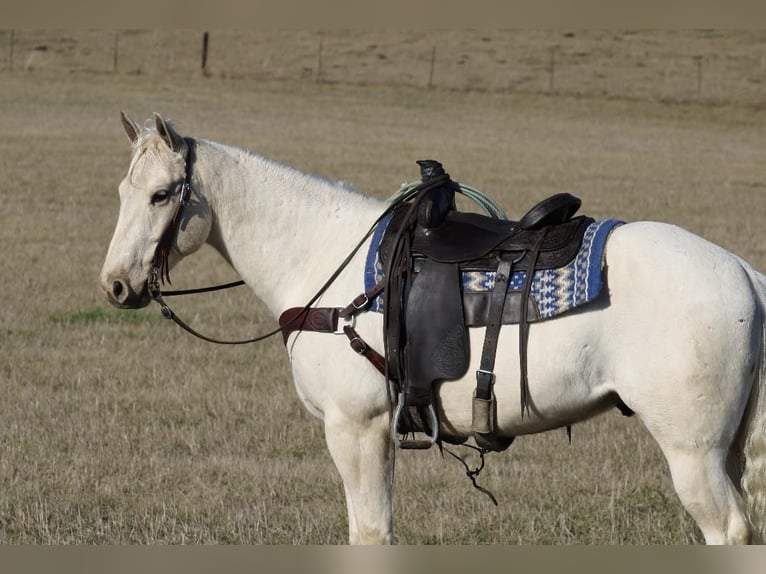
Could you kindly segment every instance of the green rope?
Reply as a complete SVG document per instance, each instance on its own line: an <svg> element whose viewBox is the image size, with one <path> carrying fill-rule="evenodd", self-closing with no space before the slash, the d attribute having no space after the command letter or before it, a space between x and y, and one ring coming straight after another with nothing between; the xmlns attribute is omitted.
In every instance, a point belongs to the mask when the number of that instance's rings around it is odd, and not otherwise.
<svg viewBox="0 0 766 574"><path fill-rule="evenodd" d="M482 192L474 188L457 182L453 182L455 191L468 198L478 205L486 214L494 218L498 219L509 220L503 209L495 202ZM403 184L399 190L388 199L392 203L399 203L407 200L417 194L421 182L412 182Z"/></svg>

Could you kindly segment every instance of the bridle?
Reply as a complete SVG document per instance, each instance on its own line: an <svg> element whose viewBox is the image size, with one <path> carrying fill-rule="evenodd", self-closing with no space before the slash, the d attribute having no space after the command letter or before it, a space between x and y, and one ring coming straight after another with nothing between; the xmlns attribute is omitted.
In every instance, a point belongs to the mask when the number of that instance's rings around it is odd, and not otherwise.
<svg viewBox="0 0 766 574"><path fill-rule="evenodd" d="M286 321L281 321L280 326L264 334L241 340L222 340L207 336L195 330L179 317L165 301L164 297L180 296L210 292L232 288L246 284L242 280L214 286L186 290L162 291L161 284L171 284L169 273L169 254L173 244L178 235L185 208L189 206L192 189L192 170L195 157L195 142L190 138L184 138L187 145L187 153L185 159L185 175L178 194L179 198L174 214L159 241L152 262L148 282L148 291L152 299L160 305L162 316L174 322L185 331L207 342L224 345L241 345L259 342L281 333L285 333L287 329L301 326L306 319L311 308L333 283L350 262L381 221L391 213L398 203L394 202L378 217L369 230L329 278L309 301Z"/></svg>
<svg viewBox="0 0 766 574"><path fill-rule="evenodd" d="M185 138L187 149L185 160L185 168L184 179L180 186L179 199L174 213L168 226L165 230L158 243L152 262L152 272L155 276L154 282L170 283L169 270L169 255L173 242L177 235L183 215L184 209L190 205L192 169L193 157L193 143L189 138Z"/></svg>
<svg viewBox="0 0 766 574"><path fill-rule="evenodd" d="M184 211L190 204L192 173L195 146L192 138L184 138L187 148L184 179L180 186L179 197L174 214L159 241L153 257L148 282L148 290L152 299L160 305L162 316L167 319L174 321L180 327L192 335L208 342L225 345L238 345L252 343L264 340L279 333L282 329L277 329L268 333L247 340L220 340L202 334L191 327L176 314L163 299L165 297L196 294L228 289L246 284L242 280L215 286L185 290L161 291L161 284L171 284L169 272L169 254L180 230L180 225L183 217Z"/></svg>

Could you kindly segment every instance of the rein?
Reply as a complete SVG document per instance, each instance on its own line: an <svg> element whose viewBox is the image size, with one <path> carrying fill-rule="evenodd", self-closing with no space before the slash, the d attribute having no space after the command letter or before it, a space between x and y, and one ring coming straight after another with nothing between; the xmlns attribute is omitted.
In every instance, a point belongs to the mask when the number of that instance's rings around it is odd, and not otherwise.
<svg viewBox="0 0 766 574"><path fill-rule="evenodd" d="M205 341L218 344L231 345L243 344L260 341L276 334L278 330L252 339L236 341L225 341L212 338L198 332L177 316L164 300L163 296L168 297L216 291L244 285L244 281L238 281L215 286L193 289L162 292L160 284L170 283L169 266L168 256L172 247L173 240L177 238L184 209L190 204L192 171L192 167L194 156L194 142L189 138L184 138L187 145L187 154L185 160L185 175L180 189L179 200L172 218L157 246L152 262L148 284L149 292L153 300L160 305L162 316L167 319L172 320L185 331Z"/></svg>
<svg viewBox="0 0 766 574"><path fill-rule="evenodd" d="M312 306L326 291L348 265L377 227L398 205L413 197L417 198L412 205L429 190L450 181L448 175L439 176L401 190L391 201L389 205L374 222L359 242L309 301L301 308L295 308L282 314L276 329L249 339L237 340L222 340L207 336L195 330L179 317L164 300L164 297L179 296L212 292L236 287L246 284L241 280L220 285L184 290L162 291L161 284L170 283L168 256L173 242L177 238L184 209L188 205L192 190L191 175L194 141L186 137L187 151L185 175L174 215L159 242L153 258L148 284L148 288L151 298L160 305L162 316L166 319L171 320L188 333L206 342L223 345L241 345L259 342L281 333L285 339L291 330L301 330L309 317ZM368 346L357 334L351 321L340 331L348 337L355 352L366 357L389 381L387 350L384 358ZM342 314L344 322L354 318L355 314L365 309L374 296L385 288L383 281L374 288L358 297L344 309L335 309L336 318ZM485 494L497 505L497 501L491 492L477 484L476 478L483 468L486 449L473 447L480 453L481 465L472 471L464 459L440 445L443 450L462 463L470 480L475 488ZM482 205L487 212L491 212L496 205ZM498 207L496 215L505 219L503 211ZM462 193L467 190L458 184L458 191ZM394 400L391 394L392 390L389 386L389 399ZM313 311L327 311L321 309Z"/></svg>
<svg viewBox="0 0 766 574"><path fill-rule="evenodd" d="M187 149L185 176L180 189L179 200L173 217L158 244L153 259L148 282L148 287L151 298L160 305L162 316L166 319L171 320L188 333L207 342L224 345L241 345L259 342L283 332L291 327L303 324L312 306L326 291L348 265L365 242L372 234L377 226L403 199L399 198L391 203L383 213L378 217L364 236L310 300L295 315L272 331L248 339L238 340L222 340L207 336L195 330L179 317L164 300L164 297L179 296L217 291L244 285L244 281L237 281L220 285L186 290L162 291L161 284L170 283L168 256L173 242L177 238L184 209L190 202L194 141L186 137ZM444 178L435 178L415 187L419 191L442 184Z"/></svg>

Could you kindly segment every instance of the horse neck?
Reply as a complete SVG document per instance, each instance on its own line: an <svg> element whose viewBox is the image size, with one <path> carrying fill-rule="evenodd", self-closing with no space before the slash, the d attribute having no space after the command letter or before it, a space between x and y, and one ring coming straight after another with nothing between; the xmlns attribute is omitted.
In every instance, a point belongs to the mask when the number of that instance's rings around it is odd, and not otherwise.
<svg viewBox="0 0 766 574"><path fill-rule="evenodd" d="M287 307L304 305L343 260L385 208L384 203L325 180L303 174L291 168L239 148L201 141L198 145L196 185L200 186L211 207L214 221L208 241L234 268L276 317ZM361 275L355 282L355 289L362 289Z"/></svg>

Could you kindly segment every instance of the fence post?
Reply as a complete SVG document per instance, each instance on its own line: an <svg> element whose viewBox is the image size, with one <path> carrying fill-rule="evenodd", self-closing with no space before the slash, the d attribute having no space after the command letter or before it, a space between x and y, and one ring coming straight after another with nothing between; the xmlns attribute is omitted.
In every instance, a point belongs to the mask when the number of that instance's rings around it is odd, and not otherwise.
<svg viewBox="0 0 766 574"><path fill-rule="evenodd" d="M119 41L119 31L115 31L114 43L113 64L113 73L117 73L118 69L118 63Z"/></svg>
<svg viewBox="0 0 766 574"><path fill-rule="evenodd" d="M554 88L555 66L556 46L552 46L550 49L549 64L549 80L548 91L553 92Z"/></svg>
<svg viewBox="0 0 766 574"><path fill-rule="evenodd" d="M318 44L317 64L316 83L322 83L322 78L323 68L322 70L323 62L323 43L321 37Z"/></svg>
<svg viewBox="0 0 766 574"><path fill-rule="evenodd" d="M702 77L703 57L702 55L693 56L696 63L697 71L697 96L698 100L701 96L702 84Z"/></svg>
<svg viewBox="0 0 766 574"><path fill-rule="evenodd" d="M12 72L14 61L13 63L14 51L15 32L12 28L10 31L10 39L9 62L9 68Z"/></svg>
<svg viewBox="0 0 766 574"><path fill-rule="evenodd" d="M208 45L209 47L209 35L208 31L203 33L202 48L202 55L201 68L203 75L207 76Z"/></svg>
<svg viewBox="0 0 766 574"><path fill-rule="evenodd" d="M433 80L435 67L436 55L436 46L433 46L432 51L430 65L429 77L428 82L428 88L433 88Z"/></svg>

